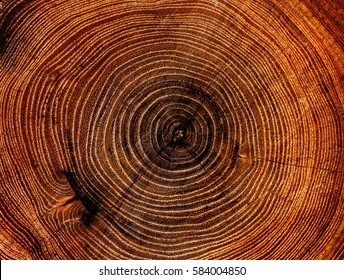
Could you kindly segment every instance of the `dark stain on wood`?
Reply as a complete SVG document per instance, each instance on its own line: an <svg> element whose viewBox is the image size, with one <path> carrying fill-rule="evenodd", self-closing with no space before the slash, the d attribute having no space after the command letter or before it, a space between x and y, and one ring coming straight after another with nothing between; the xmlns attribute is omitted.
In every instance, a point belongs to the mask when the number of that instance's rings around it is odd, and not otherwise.
<svg viewBox="0 0 344 280"><path fill-rule="evenodd" d="M83 223L85 226L89 226L97 214L99 210L99 205L98 205L93 201L89 197L83 190L83 189L76 176L74 172L70 170L65 170L64 174L75 194L75 198L76 200L80 200L82 204L85 208L85 210L82 214L81 218L80 219Z"/></svg>

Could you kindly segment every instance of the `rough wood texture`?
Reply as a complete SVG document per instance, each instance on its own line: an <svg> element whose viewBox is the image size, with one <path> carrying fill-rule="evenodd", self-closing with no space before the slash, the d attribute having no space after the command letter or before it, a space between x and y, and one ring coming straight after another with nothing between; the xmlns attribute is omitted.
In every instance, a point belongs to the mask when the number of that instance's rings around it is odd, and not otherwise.
<svg viewBox="0 0 344 280"><path fill-rule="evenodd" d="M238 259L344 259L344 254L344 132L343 1L277 0L160 1L72 0L65 1L26 0L22 1L3 1L0 32L0 253L2 259Z"/></svg>

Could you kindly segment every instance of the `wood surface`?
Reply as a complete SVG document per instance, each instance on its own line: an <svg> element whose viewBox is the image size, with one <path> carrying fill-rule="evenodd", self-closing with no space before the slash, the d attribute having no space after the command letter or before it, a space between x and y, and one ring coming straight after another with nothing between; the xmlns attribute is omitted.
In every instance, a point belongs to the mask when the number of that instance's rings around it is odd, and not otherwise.
<svg viewBox="0 0 344 280"><path fill-rule="evenodd" d="M344 2L340 0L243 0L164 0L160 1L72 0L24 0L20 1L2 1L0 27L0 259L344 259L344 17Z"/></svg>

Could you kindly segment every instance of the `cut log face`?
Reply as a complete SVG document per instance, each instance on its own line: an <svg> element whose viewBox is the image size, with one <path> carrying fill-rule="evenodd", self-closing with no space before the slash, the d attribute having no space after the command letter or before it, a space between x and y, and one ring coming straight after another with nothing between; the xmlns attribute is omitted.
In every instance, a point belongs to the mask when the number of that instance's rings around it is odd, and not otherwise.
<svg viewBox="0 0 344 280"><path fill-rule="evenodd" d="M344 65L344 49L343 4L341 0L326 1L294 0L143 1L77 0L67 1L24 0L20 1L5 1L1 11L0 34L0 259L344 259Z"/></svg>

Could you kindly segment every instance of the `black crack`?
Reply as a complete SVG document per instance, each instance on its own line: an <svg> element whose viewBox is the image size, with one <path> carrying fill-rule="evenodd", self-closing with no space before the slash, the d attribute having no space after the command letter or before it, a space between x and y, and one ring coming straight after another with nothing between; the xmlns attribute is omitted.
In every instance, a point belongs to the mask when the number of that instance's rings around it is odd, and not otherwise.
<svg viewBox="0 0 344 280"><path fill-rule="evenodd" d="M87 194L86 195L74 172L70 170L65 170L64 174L75 194L75 198L72 200L80 200L82 204L85 208L85 211L82 213L81 220L85 226L89 226L97 214L99 210L99 205L92 201Z"/></svg>
<svg viewBox="0 0 344 280"><path fill-rule="evenodd" d="M238 157L239 149L239 144L237 143L235 143L233 154L232 159L231 168L234 168Z"/></svg>

